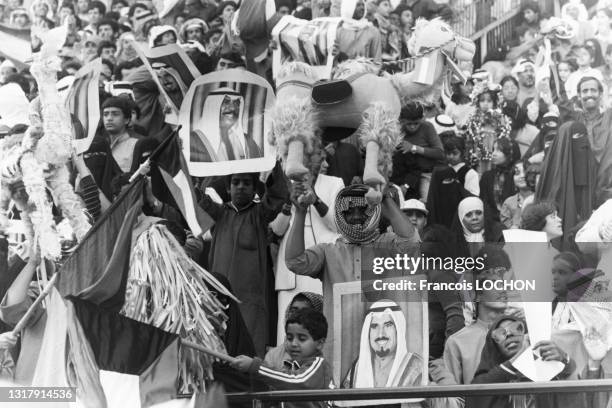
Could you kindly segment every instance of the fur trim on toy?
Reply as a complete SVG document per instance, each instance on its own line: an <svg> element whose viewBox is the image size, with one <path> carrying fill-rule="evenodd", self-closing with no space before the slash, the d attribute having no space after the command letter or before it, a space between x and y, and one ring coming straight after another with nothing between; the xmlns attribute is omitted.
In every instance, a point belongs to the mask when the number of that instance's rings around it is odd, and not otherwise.
<svg viewBox="0 0 612 408"><path fill-rule="evenodd" d="M59 27L42 35L43 45L40 52L34 55L30 71L36 80L40 94L40 111L35 110L29 113L32 122L25 135L4 140L0 145L0 229L7 224L6 215L11 197L15 200L25 222L29 241L40 247L42 257L55 260L61 256L61 246L52 213L52 204L47 193L48 188L63 214L69 221L79 241L85 235L90 226L80 199L74 192L69 182L69 174L66 168L66 163L70 158L72 150L72 136L70 115L56 89L57 73L62 65L57 54L65 40L67 32L65 27ZM13 188L21 179L27 198L20 188ZM21 137L20 145L16 143Z"/></svg>
<svg viewBox="0 0 612 408"><path fill-rule="evenodd" d="M366 146L371 142L377 143L379 149L376 164L376 168L380 175L386 179L391 174L392 168L392 158L393 152L401 140L401 135L399 123L395 115L385 104L377 102L364 112L362 125L359 129L359 138L362 145ZM364 173L364 184L370 184L366 179Z"/></svg>
<svg viewBox="0 0 612 408"><path fill-rule="evenodd" d="M277 156L282 159L285 166L285 173L291 180L302 180L306 174L310 171L309 166L311 156L315 153L319 153L322 149L320 138L315 136L315 117L310 101L305 98L292 97L276 104L270 113L273 115L272 128L269 138L271 144L277 146Z"/></svg>

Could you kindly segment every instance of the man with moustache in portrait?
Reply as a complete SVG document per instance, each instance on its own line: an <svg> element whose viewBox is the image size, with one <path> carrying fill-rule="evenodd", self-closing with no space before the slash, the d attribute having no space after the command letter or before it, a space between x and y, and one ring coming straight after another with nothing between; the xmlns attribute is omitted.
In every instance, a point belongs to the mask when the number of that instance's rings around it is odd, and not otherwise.
<svg viewBox="0 0 612 408"><path fill-rule="evenodd" d="M368 311L363 324L360 343L359 356L352 366L342 384L343 388L401 387L421 385L423 362L421 356L407 350L406 339L406 322L405 317L399 305L391 300L381 300L373 304Z"/></svg>

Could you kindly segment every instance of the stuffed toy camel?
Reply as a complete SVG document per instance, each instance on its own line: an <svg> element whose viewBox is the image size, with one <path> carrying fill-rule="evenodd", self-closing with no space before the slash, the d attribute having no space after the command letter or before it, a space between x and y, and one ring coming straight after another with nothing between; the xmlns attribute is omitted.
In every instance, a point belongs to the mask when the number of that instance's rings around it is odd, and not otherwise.
<svg viewBox="0 0 612 408"><path fill-rule="evenodd" d="M474 43L470 40L455 34L449 25L439 19L429 21L420 19L417 23L409 47L412 55L417 56L415 67L411 72L384 76L378 76L379 67L369 60L348 60L337 66L330 81L318 81L308 65L300 62L290 62L283 65L277 76L277 101L271 113L273 126L270 140L285 165L285 173L291 180L302 180L310 171L310 160L322 147L318 133L319 129L329 127L353 128L359 132L360 143L366 152L363 182L371 187L366 197L371 204L379 203L382 199L381 188L386 183L391 171L391 156L401 138L398 119L402 104L409 100L432 101L441 84L443 76L449 66L455 66L452 60L461 61L471 61L475 51Z"/></svg>
<svg viewBox="0 0 612 408"><path fill-rule="evenodd" d="M61 61L57 54L66 39L66 27L59 27L42 35L43 45L40 52L34 55L30 71L38 83L40 108L30 112L30 126L24 135L14 135L0 140L0 231L4 230L8 224L7 214L10 201L14 200L26 224L28 241L40 246L41 256L50 259L57 259L61 254L61 246L52 213L52 203L47 193L47 188L63 214L69 221L74 232L79 240L85 235L90 226L80 199L75 194L69 180L69 174L66 164L72 153L72 137L70 116L56 88L57 73L60 69Z"/></svg>

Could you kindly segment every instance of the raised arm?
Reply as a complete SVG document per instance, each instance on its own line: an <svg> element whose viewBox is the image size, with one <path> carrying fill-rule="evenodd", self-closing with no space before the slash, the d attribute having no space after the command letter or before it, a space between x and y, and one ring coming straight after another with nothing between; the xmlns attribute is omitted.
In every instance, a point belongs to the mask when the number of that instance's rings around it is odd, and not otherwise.
<svg viewBox="0 0 612 408"><path fill-rule="evenodd" d="M299 197L303 194L306 189L302 183L294 183L292 187L291 197L295 207L294 221L290 230L285 250L285 262L289 270L299 275L305 275L313 277L320 277L320 273L323 267L325 258L324 244L318 244L307 249L305 248L304 237L304 225L306 214L306 210L311 203L310 201L303 202L299 202Z"/></svg>
<svg viewBox="0 0 612 408"><path fill-rule="evenodd" d="M419 239L418 234L414 227L407 218L401 211L387 190L384 195L382 203L382 215L389 220L393 228L395 234L403 238L407 238L411 239L416 243Z"/></svg>
<svg viewBox="0 0 612 408"><path fill-rule="evenodd" d="M285 202L286 202L289 197L288 183L281 166L280 161L277 162L266 182L266 191L262 199L262 203L264 208L264 216L267 223L272 222L281 211Z"/></svg>
<svg viewBox="0 0 612 408"><path fill-rule="evenodd" d="M293 183L291 191L291 200L294 204L295 211L294 216L294 221L290 229L285 251L285 261L288 261L298 257L303 254L305 250L304 233L304 226L308 204L306 203L300 203L298 199L304 193L305 189L302 183Z"/></svg>

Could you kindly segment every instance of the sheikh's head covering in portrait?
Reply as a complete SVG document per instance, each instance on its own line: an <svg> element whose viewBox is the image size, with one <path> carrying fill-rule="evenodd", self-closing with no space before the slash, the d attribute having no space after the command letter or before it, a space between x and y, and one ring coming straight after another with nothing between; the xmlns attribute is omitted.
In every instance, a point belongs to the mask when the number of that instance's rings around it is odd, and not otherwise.
<svg viewBox="0 0 612 408"><path fill-rule="evenodd" d="M155 71L158 76L164 73L169 74L175 81L181 93L182 97L184 97L188 89L188 87L183 80L180 75L178 71L173 67L164 62L156 61L151 64L152 69ZM176 108L180 108L180 102L178 107Z"/></svg>
<svg viewBox="0 0 612 408"><path fill-rule="evenodd" d="M225 146L221 145L220 118L223 102L228 96L232 103L239 101L239 109L238 116L236 121L229 130L228 136L233 148L235 158L242 158L246 157L245 134L243 127L244 99L241 94L230 88L220 88L209 93L204 104L201 117L199 122L195 128L201 130L203 134L207 137L209 143L218 155L218 160L228 160L227 152L224 152Z"/></svg>
<svg viewBox="0 0 612 408"><path fill-rule="evenodd" d="M370 388L374 387L374 373L372 365L372 352L370 344L370 327L374 317L380 317L384 315L389 315L393 321L396 329L396 348L395 357L385 387L397 387L407 383L411 384L415 382L406 378L405 374L406 368L411 361L413 354L408 352L406 342L406 322L405 317L400 307L397 303L390 300L382 300L374 303L370 308L364 320L360 341L359 358L355 368L353 388ZM414 375L419 375L419 379L421 373L414 373Z"/></svg>

